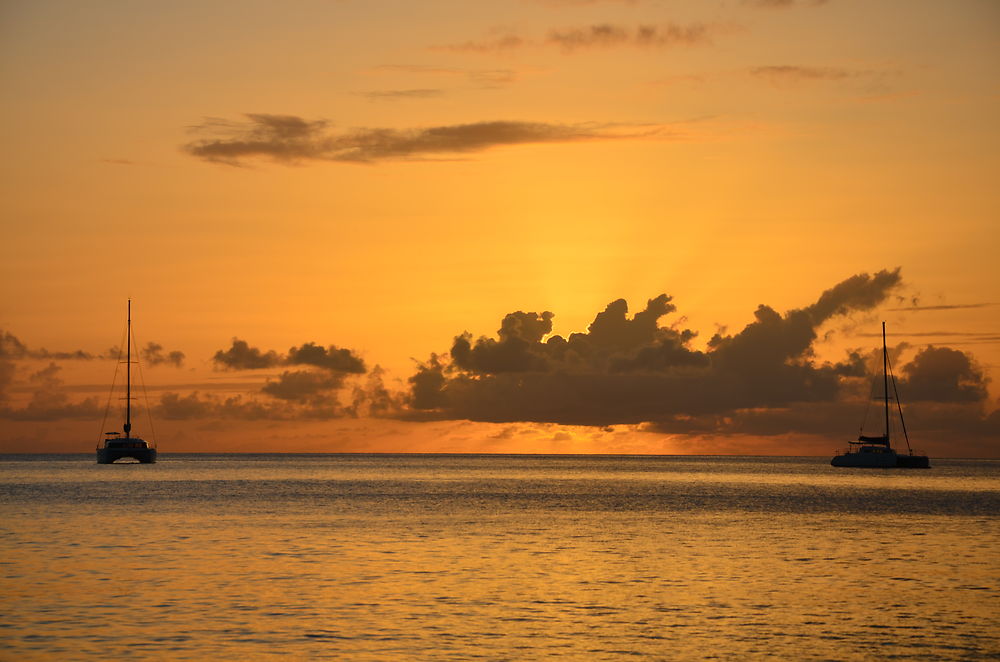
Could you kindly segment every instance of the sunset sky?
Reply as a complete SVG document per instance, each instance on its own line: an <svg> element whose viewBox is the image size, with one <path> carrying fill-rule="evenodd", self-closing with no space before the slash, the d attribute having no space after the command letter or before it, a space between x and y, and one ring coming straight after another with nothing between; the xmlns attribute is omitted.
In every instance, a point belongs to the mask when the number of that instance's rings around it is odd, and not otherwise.
<svg viewBox="0 0 1000 662"><path fill-rule="evenodd" d="M572 452L830 454L858 434L885 322L916 448L938 457L1000 456L1000 260L1000 86L1000 4L992 0L761 0L702 2L631 0L187 2L13 1L0 2L0 128L5 154L0 185L0 452L90 451L99 436L129 296L160 451ZM141 417L134 431L152 437Z"/></svg>

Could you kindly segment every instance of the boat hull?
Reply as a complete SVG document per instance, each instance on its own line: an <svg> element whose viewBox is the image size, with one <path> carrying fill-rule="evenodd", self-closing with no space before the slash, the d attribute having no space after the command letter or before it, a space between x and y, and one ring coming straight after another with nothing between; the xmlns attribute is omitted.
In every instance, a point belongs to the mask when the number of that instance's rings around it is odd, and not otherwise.
<svg viewBox="0 0 1000 662"><path fill-rule="evenodd" d="M137 460L141 463L156 463L156 448L101 448L97 450L97 464L111 464L120 459L125 458L131 458Z"/></svg>
<svg viewBox="0 0 1000 662"><path fill-rule="evenodd" d="M901 455L894 452L867 453L859 452L848 452L834 457L831 461L831 465L835 467L860 468L930 468L928 456L906 455Z"/></svg>

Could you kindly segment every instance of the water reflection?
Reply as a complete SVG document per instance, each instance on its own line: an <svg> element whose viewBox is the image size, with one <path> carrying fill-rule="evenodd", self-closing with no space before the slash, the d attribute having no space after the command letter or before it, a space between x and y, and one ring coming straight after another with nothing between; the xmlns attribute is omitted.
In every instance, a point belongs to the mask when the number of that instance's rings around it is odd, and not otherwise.
<svg viewBox="0 0 1000 662"><path fill-rule="evenodd" d="M1000 651L999 464L938 463L930 473L836 474L821 460L419 456L320 456L165 457L156 466L98 467L89 459L0 463L1 638L9 654L68 659L254 659L280 655L298 658L617 658L629 655L675 658L764 656L838 659L896 655L912 658L986 657Z"/></svg>

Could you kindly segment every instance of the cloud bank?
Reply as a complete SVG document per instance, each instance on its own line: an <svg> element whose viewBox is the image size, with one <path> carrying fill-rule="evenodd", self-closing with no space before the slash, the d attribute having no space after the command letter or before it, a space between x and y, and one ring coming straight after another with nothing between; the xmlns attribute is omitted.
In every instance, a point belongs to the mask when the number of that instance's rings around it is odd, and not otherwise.
<svg viewBox="0 0 1000 662"><path fill-rule="evenodd" d="M229 385L242 393L225 395L195 391L161 393L153 408L153 417L169 420L321 420L356 417L573 425L597 428L625 425L641 431L682 435L694 441L706 437L814 435L818 438L845 438L854 428L866 404L881 399L881 351L876 349L849 350L836 360L819 360L814 349L818 339L834 331L830 321L872 311L893 301L901 286L900 271L896 269L854 275L825 290L811 304L782 312L762 303L739 332L721 331L700 342L695 331L685 327L672 296L660 293L633 313L623 298L608 303L583 332L553 335L553 312L513 311L502 318L495 336L455 335L447 352L430 355L409 377L402 391L387 387L381 367L369 368L355 350L306 341L283 352L261 349L237 337L211 357L215 368L224 371L249 371L250 382ZM965 351L935 344L915 347L903 342L889 349L909 425L921 436L987 452L1000 434L1000 412L990 400L987 370ZM80 352L33 351L11 333L0 333L0 418L15 421L96 420L104 406L94 397L71 401L56 363L28 369L17 362L61 355L79 358ZM180 366L185 356L150 342L141 352L146 362Z"/></svg>
<svg viewBox="0 0 1000 662"><path fill-rule="evenodd" d="M247 159L264 158L283 163L291 163L314 160L356 163L371 163L390 160L413 160L461 155L487 150L495 147L525 144L560 143L637 138L655 134L657 127L637 125L566 124L514 121L492 121L412 129L364 128L333 132L326 120L309 121L293 115L247 114L242 122L210 119L191 129L204 137L182 146L189 155L212 162L239 166Z"/></svg>
<svg viewBox="0 0 1000 662"><path fill-rule="evenodd" d="M854 275L823 292L813 304L781 313L764 304L756 308L753 321L736 334L714 334L702 351L691 346L696 334L678 322L660 327L660 319L677 311L671 297L664 294L649 300L644 308L630 317L625 300L614 301L596 315L586 333L575 333L566 338L551 334L553 314L517 311L504 316L496 338L457 335L447 355L431 355L409 379L411 413L430 417L495 422L523 421L594 426L637 424L650 431L699 435L739 434L780 435L796 432L832 436L848 434L869 396L872 375L882 368L874 353L848 352L839 362L818 362L813 348L821 326L833 318L869 311L884 303L901 284L899 269ZM986 415L987 380L984 370L966 354L955 349L927 347L899 371L898 383L905 403L920 401L925 412L933 412L937 423L983 435L997 428L997 414Z"/></svg>

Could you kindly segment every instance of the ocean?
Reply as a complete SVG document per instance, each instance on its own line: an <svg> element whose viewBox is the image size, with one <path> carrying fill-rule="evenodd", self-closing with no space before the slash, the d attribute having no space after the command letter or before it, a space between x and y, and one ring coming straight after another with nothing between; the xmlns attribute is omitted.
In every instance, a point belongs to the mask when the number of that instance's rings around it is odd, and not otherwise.
<svg viewBox="0 0 1000 662"><path fill-rule="evenodd" d="M96 465L92 455L0 456L0 660L257 660L261 659L442 660L796 659L800 660L1000 658L1000 461L933 459L930 470L834 469L826 458L470 455L163 455L155 465Z"/></svg>

